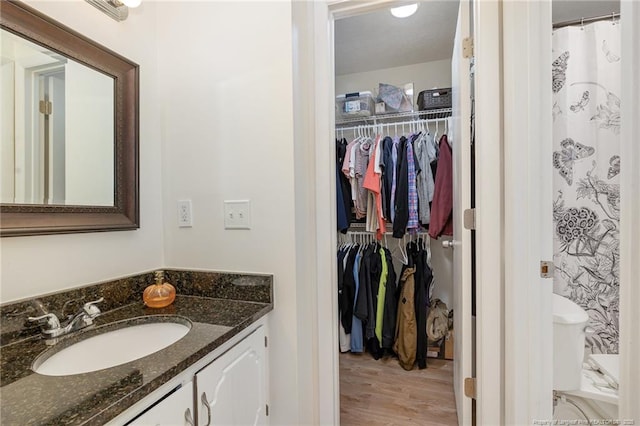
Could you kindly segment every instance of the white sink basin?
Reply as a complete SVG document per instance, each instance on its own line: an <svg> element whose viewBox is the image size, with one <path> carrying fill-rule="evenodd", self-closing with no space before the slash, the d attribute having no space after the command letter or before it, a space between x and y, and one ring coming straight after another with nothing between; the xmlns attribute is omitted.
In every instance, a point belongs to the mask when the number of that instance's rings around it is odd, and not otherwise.
<svg viewBox="0 0 640 426"><path fill-rule="evenodd" d="M40 374L50 376L64 376L90 372L117 366L146 356L165 348L179 340L189 332L190 324L176 322L153 322L126 326L85 339L52 354L49 350L43 354L34 362L33 370Z"/></svg>

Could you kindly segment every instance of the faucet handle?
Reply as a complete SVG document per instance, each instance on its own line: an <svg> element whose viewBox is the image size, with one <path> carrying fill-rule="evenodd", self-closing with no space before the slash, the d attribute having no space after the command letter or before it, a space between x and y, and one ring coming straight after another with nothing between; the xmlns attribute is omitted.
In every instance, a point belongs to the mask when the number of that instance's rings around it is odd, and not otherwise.
<svg viewBox="0 0 640 426"><path fill-rule="evenodd" d="M40 321L44 321L46 324L46 328L49 330L57 329L60 328L60 324L59 320L55 314L53 313L47 313L47 314L37 317L27 317L28 321L33 321L31 322Z"/></svg>
<svg viewBox="0 0 640 426"><path fill-rule="evenodd" d="M93 301L85 303L83 307L84 312L92 318L100 314L101 313L100 309L94 304L100 303L104 301L104 297L101 297L100 299Z"/></svg>

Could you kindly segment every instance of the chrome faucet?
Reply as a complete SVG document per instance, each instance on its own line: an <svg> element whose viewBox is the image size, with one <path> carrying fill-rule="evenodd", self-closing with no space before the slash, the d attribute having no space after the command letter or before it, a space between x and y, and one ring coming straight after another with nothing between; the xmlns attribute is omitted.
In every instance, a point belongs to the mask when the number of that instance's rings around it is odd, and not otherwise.
<svg viewBox="0 0 640 426"><path fill-rule="evenodd" d="M36 317L28 317L29 321L41 323L41 331L47 339L51 339L65 335L74 331L79 330L93 324L93 319L102 313L96 304L104 301L103 296L99 299L91 302L85 303L81 311L70 318L65 325L61 324L57 316L53 313L48 313L44 315Z"/></svg>

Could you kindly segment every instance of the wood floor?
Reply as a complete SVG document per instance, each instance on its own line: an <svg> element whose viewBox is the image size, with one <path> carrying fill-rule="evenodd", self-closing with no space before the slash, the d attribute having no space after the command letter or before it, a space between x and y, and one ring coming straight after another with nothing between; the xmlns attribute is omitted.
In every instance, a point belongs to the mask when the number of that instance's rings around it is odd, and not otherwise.
<svg viewBox="0 0 640 426"><path fill-rule="evenodd" d="M400 425L405 426L458 425L453 388L453 361L428 358L428 369L407 371L402 369L395 358L375 360L368 354L341 353L340 358L340 401L342 426L377 426Z"/></svg>

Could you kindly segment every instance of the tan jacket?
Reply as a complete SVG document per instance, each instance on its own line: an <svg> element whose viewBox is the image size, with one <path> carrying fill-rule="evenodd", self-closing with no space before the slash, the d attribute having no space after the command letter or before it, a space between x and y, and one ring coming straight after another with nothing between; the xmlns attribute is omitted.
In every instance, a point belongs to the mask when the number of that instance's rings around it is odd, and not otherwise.
<svg viewBox="0 0 640 426"><path fill-rule="evenodd" d="M398 302L398 306L395 339L393 349L398 354L400 365L406 370L412 370L416 360L417 340L417 327L415 313L415 306L414 294L415 284L414 279L415 267L404 269L400 282L402 287L400 296Z"/></svg>

